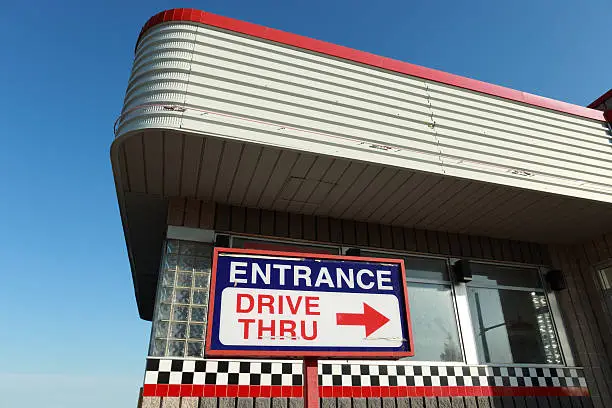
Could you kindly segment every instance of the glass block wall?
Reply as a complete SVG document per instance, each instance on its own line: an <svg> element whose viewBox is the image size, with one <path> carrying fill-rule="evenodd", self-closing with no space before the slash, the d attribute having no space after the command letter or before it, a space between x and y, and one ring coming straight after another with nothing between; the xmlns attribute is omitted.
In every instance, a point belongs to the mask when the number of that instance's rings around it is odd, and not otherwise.
<svg viewBox="0 0 612 408"><path fill-rule="evenodd" d="M207 243L173 240L166 240L158 283L149 355L160 357L168 356L175 357L203 357L204 344L208 306L209 285L212 261L212 245Z"/></svg>

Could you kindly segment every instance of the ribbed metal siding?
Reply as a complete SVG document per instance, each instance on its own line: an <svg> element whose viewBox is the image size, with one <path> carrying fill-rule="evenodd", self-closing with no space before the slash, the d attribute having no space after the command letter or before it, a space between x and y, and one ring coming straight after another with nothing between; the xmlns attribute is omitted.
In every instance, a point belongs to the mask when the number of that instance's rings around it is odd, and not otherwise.
<svg viewBox="0 0 612 408"><path fill-rule="evenodd" d="M178 128L199 133L357 160L384 163L388 165L603 201L612 202L612 187L609 183L612 172L611 147L605 123L526 105L454 87L368 67L190 23L172 23L153 27L140 41L118 131L119 135L141 128Z"/></svg>

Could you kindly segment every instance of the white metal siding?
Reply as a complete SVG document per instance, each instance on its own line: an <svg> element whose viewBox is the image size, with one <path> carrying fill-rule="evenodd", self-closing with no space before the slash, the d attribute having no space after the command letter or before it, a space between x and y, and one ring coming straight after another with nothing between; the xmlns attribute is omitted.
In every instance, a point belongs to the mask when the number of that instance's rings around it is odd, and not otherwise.
<svg viewBox="0 0 612 408"><path fill-rule="evenodd" d="M535 107L447 85L369 67L191 23L172 23L152 27L140 41L118 131L119 135L145 128L179 128L185 131L307 152L404 168L601 201L612 202L612 155L606 123ZM220 191L236 202L239 192ZM384 175L390 180L393 172Z"/></svg>

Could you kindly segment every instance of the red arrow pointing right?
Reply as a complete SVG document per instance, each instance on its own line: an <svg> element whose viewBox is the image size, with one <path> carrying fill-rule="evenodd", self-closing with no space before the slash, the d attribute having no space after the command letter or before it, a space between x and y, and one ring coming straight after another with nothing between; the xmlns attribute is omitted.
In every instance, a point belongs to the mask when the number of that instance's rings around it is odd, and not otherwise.
<svg viewBox="0 0 612 408"><path fill-rule="evenodd" d="M365 326L366 336L367 338L387 323L390 319L383 315L373 308L364 302L363 304L364 310L363 314L350 313L336 313L337 325L349 326Z"/></svg>

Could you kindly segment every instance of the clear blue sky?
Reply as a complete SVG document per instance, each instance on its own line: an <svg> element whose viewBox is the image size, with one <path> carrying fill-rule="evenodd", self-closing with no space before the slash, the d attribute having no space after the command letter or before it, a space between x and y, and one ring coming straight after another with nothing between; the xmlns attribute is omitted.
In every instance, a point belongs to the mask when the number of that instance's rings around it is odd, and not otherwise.
<svg viewBox="0 0 612 408"><path fill-rule="evenodd" d="M2 41L0 64L0 118L3 124L0 133L0 251L2 270L0 274L0 407L9 407L26 397L25 406L70 407L135 407L142 378L150 324L138 318L109 160L113 123L120 111L131 64L134 45L142 24L154 13L171 7L194 7L221 14L553 98L585 105L611 87L612 54L609 49L611 4L609 0L573 1L404 1L313 0L305 1L133 1L57 2L57 1L4 2L0 10L0 37Z"/></svg>

